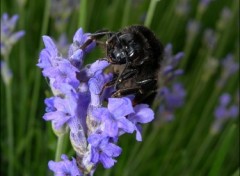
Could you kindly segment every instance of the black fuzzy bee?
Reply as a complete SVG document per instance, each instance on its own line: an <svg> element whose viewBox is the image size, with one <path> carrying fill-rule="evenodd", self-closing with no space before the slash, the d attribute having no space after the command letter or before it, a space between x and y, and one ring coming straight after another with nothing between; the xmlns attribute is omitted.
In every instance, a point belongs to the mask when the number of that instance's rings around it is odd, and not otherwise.
<svg viewBox="0 0 240 176"><path fill-rule="evenodd" d="M107 36L107 40L104 44L106 49L107 57L107 61L111 63L112 71L114 75L113 79L104 86L104 88L114 86L115 90L111 97L121 97L127 95L134 94L135 96L133 101L133 105L141 103L146 103L151 105L155 97L157 88L158 78L158 72L160 68L160 64L163 57L163 46L159 40L157 39L152 31L146 27L139 25L134 25L125 28L118 32L101 31L91 34L91 38L80 48L84 48L88 45L93 41L99 42L99 39L104 36Z"/></svg>

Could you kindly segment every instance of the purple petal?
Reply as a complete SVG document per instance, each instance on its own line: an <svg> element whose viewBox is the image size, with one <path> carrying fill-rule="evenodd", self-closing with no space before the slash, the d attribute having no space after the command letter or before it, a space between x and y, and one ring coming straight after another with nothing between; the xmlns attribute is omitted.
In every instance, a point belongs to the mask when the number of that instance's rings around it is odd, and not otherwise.
<svg viewBox="0 0 240 176"><path fill-rule="evenodd" d="M109 118L109 119L105 121L104 133L111 137L116 137L118 133L118 126L116 122L117 121L112 120L114 119Z"/></svg>
<svg viewBox="0 0 240 176"><path fill-rule="evenodd" d="M180 52L178 53L174 56L174 60L175 62L179 62L180 60L180 58L181 60L184 55L184 53L182 52Z"/></svg>
<svg viewBox="0 0 240 176"><path fill-rule="evenodd" d="M129 118L130 120L132 119L135 123L137 122L142 123L146 123L151 122L154 118L154 113L150 107L149 109L149 106L145 104L139 104L141 105L137 105L134 107L135 113L133 116L135 117L130 116Z"/></svg>
<svg viewBox="0 0 240 176"><path fill-rule="evenodd" d="M100 143L100 142L106 137L100 134L93 134L88 137L88 141L92 146L97 147Z"/></svg>
<svg viewBox="0 0 240 176"><path fill-rule="evenodd" d="M109 112L107 108L93 108L91 114L92 112L92 114L95 118L103 121L107 120L111 118L111 114Z"/></svg>
<svg viewBox="0 0 240 176"><path fill-rule="evenodd" d="M168 65L164 67L163 74L166 75L173 71L174 69L172 65Z"/></svg>
<svg viewBox="0 0 240 176"><path fill-rule="evenodd" d="M102 149L107 156L112 157L117 157L121 154L122 150L120 147L112 143L108 143L108 144L103 147L105 148L102 148Z"/></svg>
<svg viewBox="0 0 240 176"><path fill-rule="evenodd" d="M70 60L72 64L78 68L80 68L82 66L84 53L83 52L81 49L77 49L79 50L74 51L72 55L70 56Z"/></svg>
<svg viewBox="0 0 240 176"><path fill-rule="evenodd" d="M87 67L89 67L89 69L87 71L88 76L92 76L93 75L97 72L99 71L103 71L103 69L105 69L108 65L109 67L109 63L107 61L103 60L98 60L96 61Z"/></svg>
<svg viewBox="0 0 240 176"><path fill-rule="evenodd" d="M76 32L73 38L73 41L76 41L80 44L84 43L83 42L82 37L83 39L83 29L81 28L79 28Z"/></svg>
<svg viewBox="0 0 240 176"><path fill-rule="evenodd" d="M91 162L96 163L99 161L99 153L96 149L95 147L91 147Z"/></svg>
<svg viewBox="0 0 240 176"><path fill-rule="evenodd" d="M58 176L64 176L68 175L75 176L83 176L83 175L78 168L76 161L73 157L71 162L69 159L68 161L68 157L66 155L62 155L62 161L57 162L51 161L49 161L48 165L50 170L52 170L55 174L55 176L57 175Z"/></svg>
<svg viewBox="0 0 240 176"><path fill-rule="evenodd" d="M215 110L214 114L217 119L221 119L226 117L228 112L227 111L225 107L221 106L220 106Z"/></svg>
<svg viewBox="0 0 240 176"><path fill-rule="evenodd" d="M48 121L52 120L53 125L56 130L59 130L71 117L66 115L65 113L58 111L54 111L56 112L50 112L45 114L43 117L46 121Z"/></svg>
<svg viewBox="0 0 240 176"><path fill-rule="evenodd" d="M220 98L220 104L224 106L226 106L231 100L231 96L227 93L223 94Z"/></svg>
<svg viewBox="0 0 240 176"><path fill-rule="evenodd" d="M53 66L52 65L50 60L51 58L51 53L50 55L49 50L45 49L43 49L40 53L39 61L38 62L37 66L43 69L49 67Z"/></svg>
<svg viewBox="0 0 240 176"><path fill-rule="evenodd" d="M16 23L19 18L19 16L17 15L13 15L9 21L9 23L13 26L15 26Z"/></svg>
<svg viewBox="0 0 240 176"><path fill-rule="evenodd" d="M177 76L181 75L185 72L183 70L179 69L175 71L174 70L174 75Z"/></svg>
<svg viewBox="0 0 240 176"><path fill-rule="evenodd" d="M142 141L142 134L141 136L142 129L140 125L136 125L136 130L135 128L136 132L136 140L138 141Z"/></svg>
<svg viewBox="0 0 240 176"><path fill-rule="evenodd" d="M104 83L104 79L103 75L99 74L100 75L96 75L96 76L91 78L88 83L90 92L97 95L98 93L99 95L103 87Z"/></svg>
<svg viewBox="0 0 240 176"><path fill-rule="evenodd" d="M56 46L52 39L48 36L43 36L43 38L42 36L45 47L51 51L51 52L55 54L56 57L58 52L58 51Z"/></svg>
<svg viewBox="0 0 240 176"><path fill-rule="evenodd" d="M230 107L229 112L229 116L232 118L234 118L238 116L239 112L239 107L235 105L234 105Z"/></svg>
<svg viewBox="0 0 240 176"><path fill-rule="evenodd" d="M13 33L8 40L9 40L9 42L13 43L13 44L17 42L19 39L25 35L25 31L18 31L20 32Z"/></svg>
<svg viewBox="0 0 240 176"><path fill-rule="evenodd" d="M135 128L134 124L130 121L124 117L123 117L119 119L118 118L117 124L118 122L118 128L122 129L123 131L129 133L133 133L133 132Z"/></svg>
<svg viewBox="0 0 240 176"><path fill-rule="evenodd" d="M134 112L132 105L132 103L129 98L109 98L108 101L108 108L111 113L112 113L115 118L122 117Z"/></svg>
<svg viewBox="0 0 240 176"><path fill-rule="evenodd" d="M107 156L107 155L103 153L101 154L99 159L102 164L103 164L104 168L107 168L105 169L110 168L114 165L114 163L117 161L113 159L112 158Z"/></svg>

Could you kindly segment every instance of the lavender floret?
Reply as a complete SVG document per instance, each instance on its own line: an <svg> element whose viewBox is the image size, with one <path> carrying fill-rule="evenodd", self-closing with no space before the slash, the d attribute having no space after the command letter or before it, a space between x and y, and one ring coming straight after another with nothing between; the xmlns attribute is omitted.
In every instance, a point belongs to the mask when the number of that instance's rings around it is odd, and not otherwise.
<svg viewBox="0 0 240 176"><path fill-rule="evenodd" d="M76 160L73 157L71 162L66 155L62 155L61 157L62 161L57 162L51 161L49 161L48 165L50 170L52 170L55 174L55 176L64 176L68 175L75 176L83 176L83 174L78 168Z"/></svg>

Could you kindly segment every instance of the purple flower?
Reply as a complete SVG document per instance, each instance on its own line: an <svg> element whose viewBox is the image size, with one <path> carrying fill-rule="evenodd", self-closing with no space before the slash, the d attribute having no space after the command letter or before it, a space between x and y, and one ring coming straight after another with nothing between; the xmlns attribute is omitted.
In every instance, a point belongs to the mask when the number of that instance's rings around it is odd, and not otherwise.
<svg viewBox="0 0 240 176"><path fill-rule="evenodd" d="M15 27L16 27L16 23L18 19L18 15L13 15L10 19L8 15L9 14L4 13L1 18L1 45L0 43L1 49L1 55L5 57L9 57L8 56L13 46L19 39L25 35L25 32L23 31L19 31L14 33Z"/></svg>
<svg viewBox="0 0 240 176"><path fill-rule="evenodd" d="M96 45L94 41L83 50L80 48L89 38L88 34L83 32L84 31L80 28L75 34L73 38L73 44L71 45L70 46L68 54L68 56L73 65L77 67L78 68L80 68L82 65L83 60L82 60L85 54L86 53L90 52L95 46Z"/></svg>
<svg viewBox="0 0 240 176"><path fill-rule="evenodd" d="M225 93L226 94L221 95L219 101L220 101L219 106L215 109L215 113L214 114L217 119L222 119L233 118L237 116L238 114L238 109L236 105L229 106L231 100L231 96L229 94Z"/></svg>
<svg viewBox="0 0 240 176"><path fill-rule="evenodd" d="M142 141L142 138L141 133L142 129L140 124L148 123L152 121L154 118L154 113L150 107L146 104L139 104L134 107L134 110L135 112L129 115L128 118L135 126L136 136L137 141Z"/></svg>
<svg viewBox="0 0 240 176"><path fill-rule="evenodd" d="M225 85L230 76L236 73L239 69L239 63L235 62L234 59L233 55L229 54L226 56L227 57L223 59L222 64L222 72L220 78L217 82L217 86L222 87Z"/></svg>
<svg viewBox="0 0 240 176"><path fill-rule="evenodd" d="M76 76L77 72L79 72L79 70L70 63L69 60L64 59L64 60L59 61L57 66L53 67L50 67L43 70L43 75L53 80L52 85L55 89L61 90L63 85L69 85L75 89L77 89L80 83Z"/></svg>
<svg viewBox="0 0 240 176"><path fill-rule="evenodd" d="M70 96L63 98L59 97L55 97L49 98L45 100L45 105L46 103L48 112L43 116L44 119L48 121L51 120L53 124L55 130L57 130L61 129L64 124L68 122L71 118L74 118L76 113L75 113L77 106L77 104L76 97L72 96Z"/></svg>
<svg viewBox="0 0 240 176"><path fill-rule="evenodd" d="M161 118L168 120L168 121L173 119L174 117L174 115L173 114L176 109L182 106L183 106L185 97L186 95L185 89L183 87L180 83L176 83L174 84L173 85L172 90L170 90L166 87L163 87L159 96L160 96L162 100L160 105L159 108L159 113Z"/></svg>
<svg viewBox="0 0 240 176"><path fill-rule="evenodd" d="M154 113L147 105L141 104L133 107L131 99L126 97L118 98L111 98L112 88L107 89L103 86L112 79L112 74L105 74L104 69L110 64L106 61L100 59L91 64L84 66L84 57L95 45L94 41L88 46L82 47L89 39L89 35L84 33L80 28L75 34L73 38L73 43L70 45L67 58L62 57L55 44L51 38L46 36L43 37L45 48L41 51L38 65L42 70L43 76L49 80L54 96L45 100L46 108L46 112L43 118L48 121L52 122L54 132L58 135L68 132L66 129L69 129L69 136L73 148L77 155L79 169L85 174L93 173L98 163L102 163L105 168L111 168L117 160L113 159L117 157L121 154L121 148L116 145L119 137L123 134L137 132L136 137L138 141L142 141L141 132L141 124L151 122L154 117ZM74 159L70 162L65 156L64 161L58 162L49 162L49 166L55 173L66 174L71 174L73 171L67 170L66 165L70 167L76 163ZM175 56L173 60L179 60L181 54ZM76 171L75 166L72 166L73 170Z"/></svg>
<svg viewBox="0 0 240 176"><path fill-rule="evenodd" d="M99 107L101 106L101 102L100 95L102 89L104 85L104 77L101 73L97 74L88 81L89 90L91 95L91 105L95 107Z"/></svg>
<svg viewBox="0 0 240 176"><path fill-rule="evenodd" d="M98 117L103 123L104 121L103 133L111 137L117 137L120 131L121 132L132 133L134 130L134 124L126 118L126 116L134 112L132 105L132 103L129 98L109 98L108 101L108 108L103 108L105 107L93 109L93 113L92 111L93 116Z"/></svg>
<svg viewBox="0 0 240 176"><path fill-rule="evenodd" d="M171 44L167 44L164 51L164 57L161 68L160 75L159 77L163 78L165 78L160 80L160 87L163 86L171 81L178 76L183 74L183 70L177 68L180 61L184 55L184 53L182 52L180 52L175 55L172 54L172 46Z"/></svg>
<svg viewBox="0 0 240 176"><path fill-rule="evenodd" d="M79 6L79 1L77 0L67 0L69 1L63 0L51 0L51 6L50 15L53 19L55 28L59 33L61 33L65 30L66 26L67 24L68 26L68 21L71 14L75 12L72 12L77 9Z"/></svg>
<svg viewBox="0 0 240 176"><path fill-rule="evenodd" d="M112 158L117 157L121 154L122 150L121 148L114 144L115 143L110 142L110 138L106 136L99 134L94 134L90 136L89 135L88 141L91 145L91 162L96 163L100 162L103 164L104 168L109 168L113 166L116 161Z"/></svg>
<svg viewBox="0 0 240 176"><path fill-rule="evenodd" d="M203 43L204 41L204 43L211 52L215 47L217 42L217 37L215 31L211 29L206 29L204 32Z"/></svg>
<svg viewBox="0 0 240 176"><path fill-rule="evenodd" d="M82 176L84 175L78 168L76 160L73 157L71 162L67 156L63 154L61 157L62 159L63 160L58 162L50 161L49 161L48 165L50 170L52 170L54 172L55 176L67 176L65 175L74 176Z"/></svg>
<svg viewBox="0 0 240 176"><path fill-rule="evenodd" d="M170 90L166 88L163 88L162 90L163 96L167 106L172 110L176 108L181 107L184 103L184 98L186 94L185 89L184 91L183 85L179 83L175 83L172 88L172 89L171 93Z"/></svg>
<svg viewBox="0 0 240 176"><path fill-rule="evenodd" d="M235 104L230 105L231 100L231 96L227 93L225 93L221 95L219 99L219 104L215 109L214 113L215 119L214 123L212 125L212 132L216 133L217 132L221 129L225 121L229 120L227 119L236 118L238 116L239 112L239 106Z"/></svg>
<svg viewBox="0 0 240 176"><path fill-rule="evenodd" d="M63 60L64 59L58 56L59 55L58 50L55 44L51 38L47 36L42 36L45 47L40 53L40 55L37 66L44 70L45 69L56 66L58 61L61 60Z"/></svg>
<svg viewBox="0 0 240 176"><path fill-rule="evenodd" d="M69 60L61 57L55 44L51 38L47 36L43 36L44 46L45 44L45 49L42 50L40 54L39 61L37 65L39 67L43 69L42 72L44 77L45 77L49 78L51 87L55 95L59 94L63 92L75 90L77 89L80 83L76 76L79 71ZM80 61L83 58L79 58Z"/></svg>

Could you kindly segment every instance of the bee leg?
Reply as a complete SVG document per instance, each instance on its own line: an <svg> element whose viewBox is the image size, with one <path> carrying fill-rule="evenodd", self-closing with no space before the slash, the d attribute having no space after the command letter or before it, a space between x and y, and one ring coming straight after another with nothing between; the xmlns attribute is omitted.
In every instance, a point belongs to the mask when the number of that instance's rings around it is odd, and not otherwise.
<svg viewBox="0 0 240 176"><path fill-rule="evenodd" d="M124 73L123 73L116 79L115 83L114 87L115 85L115 89L116 89L118 85L122 83L123 81L128 79L128 78L132 77L138 73L138 70L136 69L132 69L130 70L129 70Z"/></svg>
<svg viewBox="0 0 240 176"><path fill-rule="evenodd" d="M152 105L153 101L154 100L157 93L156 94L157 84L157 80L155 79L153 79L149 78L151 79L141 80L143 81L138 81L137 84L138 85L141 87L142 93L143 94L136 94L136 95L133 101L133 105L135 105L139 103L145 103L149 105Z"/></svg>
<svg viewBox="0 0 240 176"><path fill-rule="evenodd" d="M150 79L152 78L144 80L143 80L136 82L137 84L138 85L142 87L144 89L149 90L147 89L152 89L157 86L157 80L155 79Z"/></svg>
<svg viewBox="0 0 240 176"><path fill-rule="evenodd" d="M141 93L141 88L139 87L134 87L130 88L120 89L113 93L112 96L113 97L123 97L121 96L132 94Z"/></svg>
<svg viewBox="0 0 240 176"><path fill-rule="evenodd" d="M101 91L100 95L103 93L104 89L109 87L113 86L113 85L117 87L118 85L119 84L123 81L129 78L130 77L134 76L138 71L136 69L132 69L128 71L124 73L123 73L121 77L115 77L110 81L104 84L104 85Z"/></svg>
<svg viewBox="0 0 240 176"><path fill-rule="evenodd" d="M104 84L102 89L100 93L101 96L103 92L106 88L111 87L114 85L117 79L117 77L114 77L113 80L110 81Z"/></svg>

